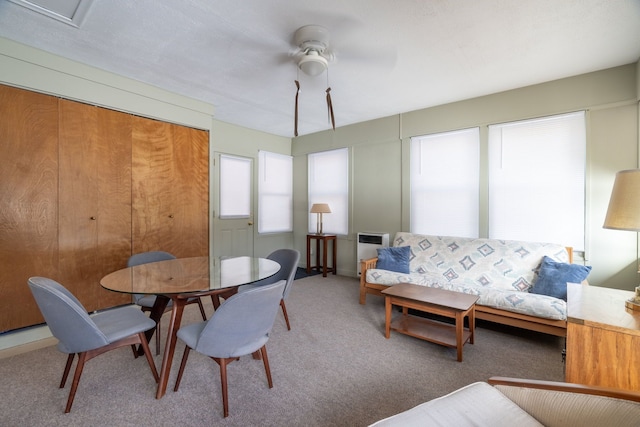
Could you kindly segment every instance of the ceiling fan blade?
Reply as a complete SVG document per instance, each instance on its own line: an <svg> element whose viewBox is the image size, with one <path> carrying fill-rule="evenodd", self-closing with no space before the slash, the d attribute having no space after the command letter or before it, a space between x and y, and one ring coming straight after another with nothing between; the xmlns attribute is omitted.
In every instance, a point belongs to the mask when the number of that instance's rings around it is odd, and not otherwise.
<svg viewBox="0 0 640 427"><path fill-rule="evenodd" d="M378 47L371 49L352 49L332 51L333 61L336 65L343 64L353 66L374 67L381 71L390 70L394 68L397 61L397 52L395 48L382 48Z"/></svg>

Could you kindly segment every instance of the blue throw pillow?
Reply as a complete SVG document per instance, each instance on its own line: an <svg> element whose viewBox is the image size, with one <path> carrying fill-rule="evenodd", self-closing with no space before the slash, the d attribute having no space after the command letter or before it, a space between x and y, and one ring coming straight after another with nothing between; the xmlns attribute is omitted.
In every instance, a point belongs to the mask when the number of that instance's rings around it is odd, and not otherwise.
<svg viewBox="0 0 640 427"><path fill-rule="evenodd" d="M410 251L410 246L400 246L396 247L381 248L377 249L378 257L376 268L391 271L408 274L410 271L409 267Z"/></svg>
<svg viewBox="0 0 640 427"><path fill-rule="evenodd" d="M570 264L557 262L546 256L545 256L542 261L537 280L530 291L532 293L552 296L567 301L567 282L576 283L580 283L586 279L592 268L591 266L586 266L575 264Z"/></svg>

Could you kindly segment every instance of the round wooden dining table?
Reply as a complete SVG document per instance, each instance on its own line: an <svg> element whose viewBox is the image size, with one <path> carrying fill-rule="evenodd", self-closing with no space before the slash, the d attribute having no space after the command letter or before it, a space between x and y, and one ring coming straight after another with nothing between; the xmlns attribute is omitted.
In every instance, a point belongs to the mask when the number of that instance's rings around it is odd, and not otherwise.
<svg viewBox="0 0 640 427"><path fill-rule="evenodd" d="M187 300L194 297L211 296L215 306L217 306L217 295L228 292L241 285L247 284L270 277L277 273L281 267L277 262L264 258L242 256L240 257L199 257L181 258L144 264L126 268L110 273L101 279L100 283L103 288L116 292L132 294L152 294L157 296L155 304L151 311L150 316L156 323L164 313L169 301L173 302L160 375L156 396L157 400L165 394L176 344L178 331ZM152 338L154 328L146 332L147 340Z"/></svg>

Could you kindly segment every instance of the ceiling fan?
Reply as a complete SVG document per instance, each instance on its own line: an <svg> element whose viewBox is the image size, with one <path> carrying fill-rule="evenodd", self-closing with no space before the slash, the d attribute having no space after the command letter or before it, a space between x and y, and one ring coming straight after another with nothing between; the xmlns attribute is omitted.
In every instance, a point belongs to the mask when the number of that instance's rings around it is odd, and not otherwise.
<svg viewBox="0 0 640 427"><path fill-rule="evenodd" d="M327 82L326 97L329 118L335 131L335 121L328 80L329 63L335 63L338 59L333 48L329 31L326 27L319 25L305 25L295 31L292 38L293 50L289 52L287 62L294 61L299 71L313 78L327 72ZM338 31L339 45L339 57L341 64L344 61L367 66L368 73L372 70L387 70L394 67L396 60L396 48L388 46L384 43L376 43L373 49L361 46L362 36L358 42L343 31ZM295 79L296 89L295 120L294 135L298 137L298 98L300 91L300 82ZM351 34L358 23L347 19L349 25L339 25L345 19L335 20L330 21L338 26L347 27ZM370 43L373 38L367 38ZM343 48L347 45L351 48Z"/></svg>
<svg viewBox="0 0 640 427"><path fill-rule="evenodd" d="M328 67L328 63L334 60L334 55L329 49L329 45L330 37L329 32L326 28L319 25L306 25L295 31L293 41L299 50L293 55L296 59L298 68L306 74L310 76L316 76L322 74Z"/></svg>
<svg viewBox="0 0 640 427"><path fill-rule="evenodd" d="M296 58L297 66L303 73L313 77L318 76L327 70L329 62L333 61L335 57L329 49L329 45L330 37L327 29L319 25L306 25L295 31L293 40L298 49L294 56ZM295 80L296 87L295 106L294 129L294 136L298 136L298 99L300 92L300 84L298 80ZM332 127L335 131L335 120L330 92L332 88L328 87L326 90L326 98L329 117L331 121Z"/></svg>

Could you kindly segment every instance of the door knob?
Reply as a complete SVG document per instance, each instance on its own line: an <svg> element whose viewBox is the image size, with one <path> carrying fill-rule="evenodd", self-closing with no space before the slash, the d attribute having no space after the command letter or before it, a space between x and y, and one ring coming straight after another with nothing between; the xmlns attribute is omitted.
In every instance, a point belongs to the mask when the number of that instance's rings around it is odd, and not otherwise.
<svg viewBox="0 0 640 427"><path fill-rule="evenodd" d="M252 226L253 224L252 220L251 222L250 220L248 223L249 226Z"/></svg>

